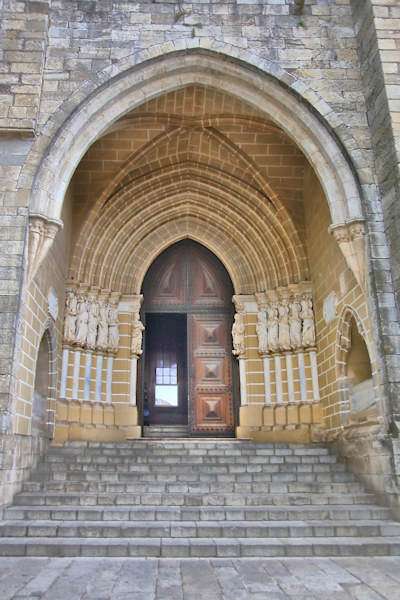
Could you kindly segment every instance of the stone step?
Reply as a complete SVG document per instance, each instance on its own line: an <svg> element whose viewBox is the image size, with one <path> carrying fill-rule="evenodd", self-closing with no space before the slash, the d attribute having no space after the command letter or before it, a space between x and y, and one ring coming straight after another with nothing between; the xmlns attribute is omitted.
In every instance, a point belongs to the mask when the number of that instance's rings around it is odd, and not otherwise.
<svg viewBox="0 0 400 600"><path fill-rule="evenodd" d="M142 438L118 442L67 441L62 445L51 445L51 454L80 454L84 452L97 450L106 453L123 453L128 454L133 451L153 452L186 451L199 449L206 451L220 449L230 452L237 452L255 454L285 455L290 454L331 454L329 447L323 443L302 444L278 443L258 443L254 444L251 440L235 438L224 439L214 438L191 438L180 440L146 440Z"/></svg>
<svg viewBox="0 0 400 600"><path fill-rule="evenodd" d="M253 444L247 441L183 440L172 441L136 440L123 444L108 444L72 442L63 447L53 447L14 499L14 505L4 510L4 521L0 522L0 556L157 556L161 557L332 556L400 555L400 524L390 520L389 509L378 506L374 495L367 492L324 445L295 446L282 444Z"/></svg>
<svg viewBox="0 0 400 600"><path fill-rule="evenodd" d="M108 494L143 493L192 493L196 494L221 493L240 493L244 494L259 493L265 494L272 493L315 493L358 494L363 491L363 485L355 483L337 483L303 482L293 481L283 478L276 478L269 482L236 482L222 480L216 481L184 482L164 481L123 483L125 482L60 482L38 483L28 482L23 485L23 493L45 494L58 492L67 494L74 493Z"/></svg>
<svg viewBox="0 0 400 600"><path fill-rule="evenodd" d="M167 469L163 468L158 469L152 468L125 471L117 470L110 471L106 470L79 470L67 471L59 469L36 470L30 477L29 482L24 482L24 486L35 483L42 484L53 482L121 482L125 483L140 482L174 482L217 481L241 483L246 482L266 482L286 479L292 481L329 483L330 482L342 483L355 481L354 474L335 470L313 469L301 465L297 468L292 466L281 469L277 467L267 469L238 472L231 472L225 467L216 467L193 469L193 467L175 469L171 467ZM32 485L29 489L35 489Z"/></svg>
<svg viewBox="0 0 400 600"><path fill-rule="evenodd" d="M276 472L287 473L293 472L297 473L340 473L347 476L348 480L354 479L353 474L347 472L338 464L327 465L323 463L313 464L291 464L267 463L263 461L253 462L242 460L222 460L211 463L206 463L200 460L192 463L180 463L175 461L159 463L138 463L117 461L113 464L89 463L76 463L65 466L61 463L42 463L38 466L37 473L45 472L64 473L71 475L75 473L94 473L98 472L107 473L171 473L178 471L183 474L193 474L195 468L199 473L241 473L245 472L254 473L278 473Z"/></svg>
<svg viewBox="0 0 400 600"><path fill-rule="evenodd" d="M207 451L195 448L191 449L186 449L167 452L161 449L157 452L154 448L152 452L132 449L128 452L120 453L91 450L78 453L61 453L49 454L44 458L44 463L81 464L95 463L102 464L117 462L142 463L158 463L162 462L171 463L180 462L190 464L195 464L203 462L215 463L220 461L235 462L235 457L238 462L282 463L294 464L299 463L337 463L336 457L328 453L316 452L293 453L289 451L285 453L274 453L270 451L253 451L247 452L238 450L216 449Z"/></svg>
<svg viewBox="0 0 400 600"><path fill-rule="evenodd" d="M174 425L170 426L160 425L154 425L150 426L143 426L143 437L146 438L156 439L160 438L164 439L167 438L188 438L189 433L189 429L187 425Z"/></svg>
<svg viewBox="0 0 400 600"><path fill-rule="evenodd" d="M44 538L9 537L0 539L0 556L71 557L168 557L192 558L197 557L218 557L222 558L243 557L303 557L307 556L322 557L366 556L400 556L400 543L396 537L313 537L288 539L276 538L187 538L139 537L125 538Z"/></svg>
<svg viewBox="0 0 400 600"><path fill-rule="evenodd" d="M276 506L272 505L250 506L153 506L111 506L107 507L95 506L78 507L74 506L12 506L5 509L4 514L4 519L9 520L101 521L182 521L250 521L263 520L271 522L278 521L297 521L301 520L328 521L346 521L350 523L360 521L370 521L390 519L390 512L388 508L375 505L361 505L347 504L327 506L321 505L302 506L282 504Z"/></svg>
<svg viewBox="0 0 400 600"><path fill-rule="evenodd" d="M0 537L34 537L53 538L57 537L106 538L162 537L181 538L255 538L342 537L373 537L378 536L391 537L400 537L400 523L396 523L379 520L373 522L362 520L350 523L346 521L325 521L321 520L297 521L226 521L118 521L114 520L100 521L70 521L66 520L62 521L47 520L21 521L0 521Z"/></svg>
<svg viewBox="0 0 400 600"><path fill-rule="evenodd" d="M302 493L273 492L229 493L211 493L207 491L202 492L193 490L187 493L170 491L166 492L127 492L123 494L105 493L92 494L88 493L57 493L49 492L45 494L41 493L21 492L14 497L14 504L18 506L29 505L54 505L63 506L74 505L78 506L103 505L107 506L114 505L146 505L185 506L208 506L212 505L227 506L281 505L282 504L301 505L305 506L314 504L318 505L353 504L375 504L375 497L371 494L361 492L348 495L322 492Z"/></svg>
<svg viewBox="0 0 400 600"><path fill-rule="evenodd" d="M200 457L204 460L225 456L230 457L262 457L266 460L271 459L283 461L292 459L296 462L307 459L325 460L336 462L336 457L330 453L328 448L323 445L293 445L253 444L249 442L242 442L235 440L215 442L207 441L190 440L175 442L147 440L142 439L133 443L110 444L100 443L81 443L71 446L52 446L50 451L45 458L45 462L84 461L111 459L146 460L169 458L193 460Z"/></svg>

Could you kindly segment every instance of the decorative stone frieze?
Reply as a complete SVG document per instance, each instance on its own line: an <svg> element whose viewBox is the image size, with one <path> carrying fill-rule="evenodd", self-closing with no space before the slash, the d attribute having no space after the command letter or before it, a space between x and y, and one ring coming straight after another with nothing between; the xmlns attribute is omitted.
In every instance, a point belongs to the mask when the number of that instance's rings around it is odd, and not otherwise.
<svg viewBox="0 0 400 600"><path fill-rule="evenodd" d="M256 329L258 337L259 349L261 356L272 354L315 349L315 322L310 284L304 282L299 284L255 294L258 308Z"/></svg>
<svg viewBox="0 0 400 600"><path fill-rule="evenodd" d="M366 272L365 253L365 226L363 221L359 220L329 227L329 232L332 233L341 250L343 255L362 290L365 291Z"/></svg>
<svg viewBox="0 0 400 600"><path fill-rule="evenodd" d="M28 260L27 271L27 281L28 285L31 283L44 259L47 255L54 241L56 233L63 228L63 223L58 220L50 219L38 214L31 214L29 218Z"/></svg>
<svg viewBox="0 0 400 600"><path fill-rule="evenodd" d="M118 304L121 293L108 290L101 290L97 287L81 284L77 287L71 284L67 285L66 303L64 317L64 344L92 351L114 354L118 351L119 342L118 321Z"/></svg>

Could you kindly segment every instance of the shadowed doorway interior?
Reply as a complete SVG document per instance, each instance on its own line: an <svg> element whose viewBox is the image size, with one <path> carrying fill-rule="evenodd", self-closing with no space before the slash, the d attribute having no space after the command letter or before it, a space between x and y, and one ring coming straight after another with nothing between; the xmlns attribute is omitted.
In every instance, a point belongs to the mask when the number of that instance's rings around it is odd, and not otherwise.
<svg viewBox="0 0 400 600"><path fill-rule="evenodd" d="M143 282L143 320L145 324L144 353L142 364L141 387L141 403L144 426L187 426L188 435L232 437L235 430L235 408L237 403L235 361L232 355L231 329L233 317L232 284L224 266L212 253L199 244L190 240L184 240L165 250L152 264Z"/></svg>

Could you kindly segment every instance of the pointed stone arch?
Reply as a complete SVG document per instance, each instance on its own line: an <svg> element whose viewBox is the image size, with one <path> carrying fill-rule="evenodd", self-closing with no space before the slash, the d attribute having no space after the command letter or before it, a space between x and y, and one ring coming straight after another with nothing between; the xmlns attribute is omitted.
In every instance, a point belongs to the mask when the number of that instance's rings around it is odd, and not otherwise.
<svg viewBox="0 0 400 600"><path fill-rule="evenodd" d="M35 372L31 419L31 433L38 436L52 438L54 433L55 417L56 389L56 380L57 376L56 365L56 347L54 325L52 320L48 318L44 325L40 343L38 349Z"/></svg>
<svg viewBox="0 0 400 600"><path fill-rule="evenodd" d="M375 395L373 371L370 354L367 343L367 336L361 318L353 307L345 305L340 316L337 330L336 363L342 423L346 426L350 421L365 420L371 416L376 419L378 404Z"/></svg>
<svg viewBox="0 0 400 600"><path fill-rule="evenodd" d="M289 135L301 149L314 169L325 192L334 225L363 218L358 185L344 150L331 131L340 128L339 119L319 97L276 66L246 52L242 52L240 58L248 63L228 59L222 54L199 49L183 52L171 52L171 48L164 49L160 46L157 59L138 63L124 71L114 68L102 74L101 80L107 80L96 89L93 82L93 92L83 100L66 120L64 109L45 129L48 136L44 135L33 147L30 159L29 172L21 175L31 188L31 208L33 212L43 215L50 219L59 219L66 190L72 176L83 155L92 142L106 132L111 124L144 101L167 91L195 83L226 91L264 112L274 123ZM63 124L56 135L52 130L63 114ZM33 183L31 179L32 168L36 172ZM212 57L212 70L208 67ZM253 67L256 58L258 68ZM36 160L43 156L39 165Z"/></svg>

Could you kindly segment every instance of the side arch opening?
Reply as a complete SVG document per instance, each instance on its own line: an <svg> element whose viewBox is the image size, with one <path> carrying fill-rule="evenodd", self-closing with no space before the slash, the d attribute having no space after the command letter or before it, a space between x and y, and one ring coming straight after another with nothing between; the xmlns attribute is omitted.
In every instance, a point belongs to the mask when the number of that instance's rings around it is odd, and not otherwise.
<svg viewBox="0 0 400 600"><path fill-rule="evenodd" d="M343 424L354 424L376 419L378 415L373 373L370 356L367 345L365 332L361 321L357 313L348 306L339 322L338 337L338 350L337 355L338 377L340 388Z"/></svg>
<svg viewBox="0 0 400 600"><path fill-rule="evenodd" d="M50 330L46 329L41 339L38 352L36 367L31 416L31 431L32 435L49 438L53 437L54 423L55 384L54 383L55 372L54 367L54 356L52 340Z"/></svg>

